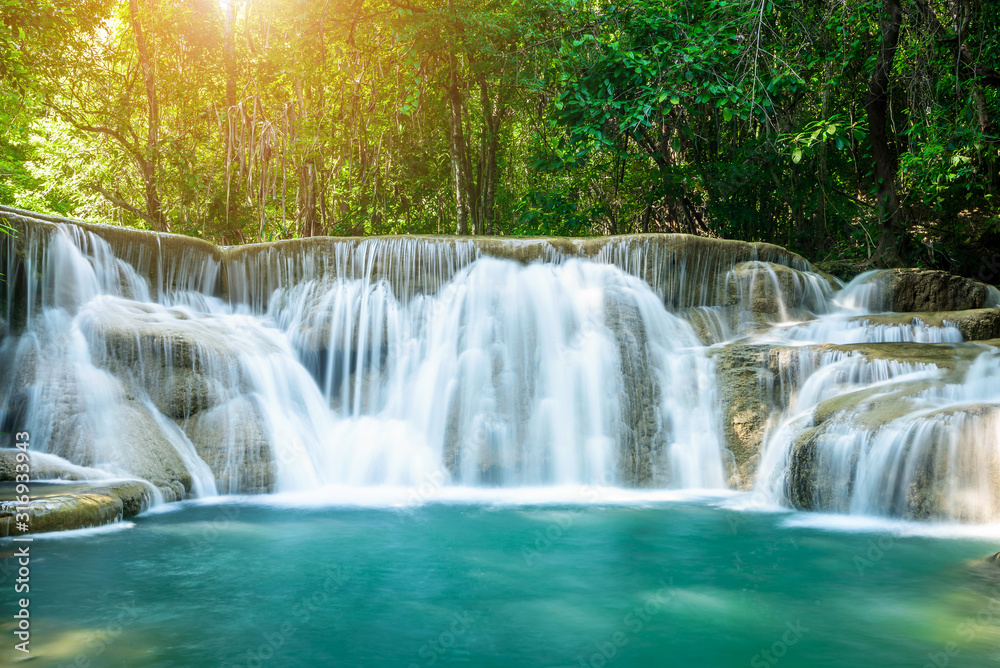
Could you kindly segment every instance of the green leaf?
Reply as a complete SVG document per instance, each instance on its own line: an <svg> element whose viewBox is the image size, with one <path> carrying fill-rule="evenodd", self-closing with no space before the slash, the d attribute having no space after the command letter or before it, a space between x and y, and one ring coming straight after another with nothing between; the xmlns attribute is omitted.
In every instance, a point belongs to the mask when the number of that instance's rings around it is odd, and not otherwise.
<svg viewBox="0 0 1000 668"><path fill-rule="evenodd" d="M801 149L796 149L792 155L792 159L793 163L798 164L802 161L803 154Z"/></svg>

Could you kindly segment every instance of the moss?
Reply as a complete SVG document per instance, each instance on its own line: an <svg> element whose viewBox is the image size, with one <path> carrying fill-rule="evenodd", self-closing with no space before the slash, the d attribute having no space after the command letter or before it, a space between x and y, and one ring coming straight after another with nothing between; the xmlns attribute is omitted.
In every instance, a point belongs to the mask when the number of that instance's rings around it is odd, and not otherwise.
<svg viewBox="0 0 1000 668"><path fill-rule="evenodd" d="M855 321L862 321L877 325L895 326L912 324L915 320L932 327L944 327L951 325L959 329L964 339L968 341L990 340L1000 337L1000 309L995 308L954 311L899 313L859 316L851 319Z"/></svg>
<svg viewBox="0 0 1000 668"><path fill-rule="evenodd" d="M895 269L884 272L891 284L893 310L903 312L934 311L953 311L982 308L986 304L987 290L985 285L974 280L954 275L944 271L920 269Z"/></svg>
<svg viewBox="0 0 1000 668"><path fill-rule="evenodd" d="M153 497L153 487L144 481L128 480L103 483L72 484L68 485L39 483L31 483L31 501L28 505L29 524L31 533L38 533L78 529L106 525L138 514L148 508ZM11 500L13 487L10 483L3 483L0 489L0 536L19 535L14 520L16 503Z"/></svg>
<svg viewBox="0 0 1000 668"><path fill-rule="evenodd" d="M756 477L764 436L772 411L779 410L786 401L786 393L792 390L781 382L782 375L793 376L797 358L789 354L795 350L764 345L736 345L714 348L707 351L715 358L725 447L732 453L733 469L729 473L730 486L741 489L749 489Z"/></svg>
<svg viewBox="0 0 1000 668"><path fill-rule="evenodd" d="M927 343L893 342L891 343L842 344L821 344L808 347L818 353L838 351L846 354L857 353L871 360L883 360L917 364L932 364L940 368L950 370L962 370L985 350L982 345L969 343Z"/></svg>

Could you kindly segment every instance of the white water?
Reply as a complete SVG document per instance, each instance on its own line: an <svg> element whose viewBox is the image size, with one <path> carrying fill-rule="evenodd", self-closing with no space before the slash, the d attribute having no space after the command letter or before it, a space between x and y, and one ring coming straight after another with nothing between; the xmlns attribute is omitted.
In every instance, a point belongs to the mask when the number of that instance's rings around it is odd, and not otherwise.
<svg viewBox="0 0 1000 668"><path fill-rule="evenodd" d="M950 369L815 347L819 344L958 343L963 338L956 326L932 327L917 319L892 325L868 319L884 311L888 299L877 274L863 275L840 291L806 266L786 267L744 257L665 255L648 242L610 241L592 261L547 251L532 265L482 257L474 243L403 239L344 242L314 253L258 249L226 264L230 302L212 296L221 268L215 259L189 254L171 265L136 251L123 260L100 237L62 225L49 238L28 239L24 270L45 280L27 281L25 334L4 339L0 357L13 372L0 373L0 397L30 429L34 448L92 472L151 479L168 498L271 492L318 498L457 498L483 488L550 490L556 499L573 490L635 486L671 490L725 490L730 453L725 449L714 359L706 345L760 344L793 348L780 376L782 404L772 407L754 490L765 505L796 502L789 487L797 443L813 435L816 469L830 483L814 491L820 508L853 514L995 522L1000 504L1000 360L994 350ZM855 392L866 397L827 417L812 434L828 401ZM934 503L916 509L907 489L931 481ZM873 405L903 402L879 424L865 423ZM138 443L143 429L156 435L152 445Z"/></svg>
<svg viewBox="0 0 1000 668"><path fill-rule="evenodd" d="M945 366L871 358L849 351L829 351L817 358L811 350L803 349L798 365L800 381L785 410L772 417L755 486L758 495L787 502L794 496L797 444L808 443L816 455L812 465L817 480L830 481L814 487L813 507L852 514L975 522L1000 521L1000 351L982 346L980 355L968 354L969 364L957 356ZM880 312L887 300L876 272L861 275L836 296L834 312L813 321L767 332L766 339L800 345L807 343L852 344L906 342L939 344L962 342L962 333L952 324L934 328L916 318L909 323L895 325L872 323L863 315ZM848 399L838 406L831 401Z"/></svg>
<svg viewBox="0 0 1000 668"><path fill-rule="evenodd" d="M471 263L468 249L425 243L431 256L421 256L412 242L338 252L332 269L310 269L315 277L298 283L266 263L263 278L249 271L238 291L250 302L231 305L198 291L159 289L155 300L146 281L95 235L61 227L44 245L40 271L50 279L31 300L42 305L9 355L15 367L33 368L35 377L19 381L28 388L26 423L32 430L35 449L54 452L72 462L122 475L144 475L161 465L157 453L138 451L121 430L123 418L156 431L191 478L188 492L196 496L253 491L295 491L327 486L514 485L639 484L679 488L723 487L722 452L715 422L713 368L690 324L667 311L646 284L611 265L570 259L557 264L523 264L485 258ZM398 280L407 299L400 301L378 260L409 254L389 275L418 264L442 268L428 283L441 286L431 295ZM642 376L644 388L630 388L625 367ZM177 478L176 469L153 481L165 489ZM19 389L13 380L6 387L7 405ZM80 436L55 432L73 428Z"/></svg>

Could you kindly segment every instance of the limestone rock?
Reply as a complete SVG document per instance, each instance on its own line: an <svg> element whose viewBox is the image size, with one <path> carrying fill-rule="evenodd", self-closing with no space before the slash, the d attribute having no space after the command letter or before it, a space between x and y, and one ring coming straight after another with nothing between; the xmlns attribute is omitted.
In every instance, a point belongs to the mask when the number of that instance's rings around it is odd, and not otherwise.
<svg viewBox="0 0 1000 668"><path fill-rule="evenodd" d="M979 341L1000 338L1000 308L986 308L956 311L905 313L899 313L859 316L853 319L867 321L873 324L896 325L906 325L912 323L915 319L933 327L943 327L950 324L957 327L966 341Z"/></svg>
<svg viewBox="0 0 1000 668"><path fill-rule="evenodd" d="M835 352L860 355L869 360L881 360L930 365L947 370L965 369L972 360L982 353L984 349L981 345L965 343L932 343L887 342L883 343L848 344L819 344L807 347L816 357L828 352Z"/></svg>
<svg viewBox="0 0 1000 668"><path fill-rule="evenodd" d="M159 488L166 500L183 499L192 488L192 477L177 449L183 436L175 426L160 424L145 402L115 394L114 386L80 388L78 379L68 370L52 369L45 379L40 404L51 430L47 433L33 433L33 443L47 452L82 467L102 469L120 475L134 476L148 481ZM99 410L86 410L88 400L94 402L89 393L110 392Z"/></svg>
<svg viewBox="0 0 1000 668"><path fill-rule="evenodd" d="M726 275L724 305L759 314L775 315L793 310L820 312L824 307L824 300L830 289L825 280L815 275L811 276L793 268L781 264L761 262L744 262L738 264Z"/></svg>
<svg viewBox="0 0 1000 668"><path fill-rule="evenodd" d="M151 505L154 493L152 485L144 481L125 480L99 483L79 484L55 484L35 483L31 484L31 501L28 505L30 533L36 533L77 529L106 525L141 513ZM6 483L0 486L0 536L19 535L14 519L18 504L13 499L13 487Z"/></svg>
<svg viewBox="0 0 1000 668"><path fill-rule="evenodd" d="M99 469L92 469L75 465L56 456L45 453L28 451L28 458L29 480L65 480L70 481L107 479L108 473ZM18 460L17 456L21 451L15 448L1 448L0 453L0 482L16 480Z"/></svg>
<svg viewBox="0 0 1000 668"><path fill-rule="evenodd" d="M663 450L666 444L666 436L661 428L662 415L659 410L661 395L660 384L648 354L646 329L639 309L634 303L618 297L613 291L605 294L605 319L618 345L623 377L629 380L623 389L621 423L624 427L620 445L619 475L625 484L636 486L655 486L669 481L670 472L662 468ZM667 430L671 425L663 425Z"/></svg>
<svg viewBox="0 0 1000 668"><path fill-rule="evenodd" d="M251 398L245 396L233 399L210 410L202 412L187 421L184 427L198 454L210 467L216 480L217 488L220 494L235 493L252 494L273 492L275 487L274 452L261 411Z"/></svg>
<svg viewBox="0 0 1000 668"><path fill-rule="evenodd" d="M720 397L722 426L725 444L731 455L731 469L728 473L730 487L749 490L755 480L765 433L773 415L780 413L794 387L799 361L795 350L762 345L736 344L713 350Z"/></svg>
<svg viewBox="0 0 1000 668"><path fill-rule="evenodd" d="M987 297L987 289L985 285L974 280L957 276L944 271L921 269L896 269L885 272L891 292L891 310L899 312L923 312L960 311L983 308Z"/></svg>

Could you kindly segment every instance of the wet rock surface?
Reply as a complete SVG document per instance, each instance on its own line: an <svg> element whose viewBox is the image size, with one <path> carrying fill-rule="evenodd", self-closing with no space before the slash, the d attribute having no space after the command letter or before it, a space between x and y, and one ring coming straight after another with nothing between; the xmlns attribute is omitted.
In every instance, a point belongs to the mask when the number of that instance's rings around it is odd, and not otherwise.
<svg viewBox="0 0 1000 668"><path fill-rule="evenodd" d="M932 327L944 327L950 325L957 327L966 341L979 341L1000 338L1000 308L977 309L936 312L897 313L857 316L853 320L882 325L908 325L916 321Z"/></svg>
<svg viewBox="0 0 1000 668"><path fill-rule="evenodd" d="M943 271L922 269L894 269L885 273L891 292L891 310L899 312L924 312L957 311L982 308L986 304L987 290L985 285L974 280L961 277Z"/></svg>
<svg viewBox="0 0 1000 668"><path fill-rule="evenodd" d="M245 396L238 397L192 417L184 425L184 429L191 440L198 454L210 467L215 477L218 492L222 494L233 493L257 494L273 492L275 487L274 454L267 427L262 416L263 412L253 400Z"/></svg>
<svg viewBox="0 0 1000 668"><path fill-rule="evenodd" d="M31 533L72 530L107 525L139 514L150 506L154 498L153 486L144 481L132 480L120 480L88 483L54 483L34 482L30 483L30 502L25 506L18 501L14 482L0 482L0 536L13 536L27 533L19 528L14 516L27 508L28 523Z"/></svg>
<svg viewBox="0 0 1000 668"><path fill-rule="evenodd" d="M335 327L328 297L342 279L370 278L359 297L369 307L403 304L417 295L434 295L479 257L560 264L579 257L613 265L646 282L666 308L690 321L714 362L718 412L730 488L748 490L756 483L767 438L798 399L804 382L820 368L847 357L890 370L863 382L831 376L842 392L817 400L789 441L783 481L786 503L803 509L847 511L866 461L889 425L900 431L903 417L923 428L897 451L907 470L886 484L882 506L888 514L910 518L982 519L984 510L954 495L954 480L1000 466L974 449L947 440L958 434L975 443L982 425L997 418L993 403L969 399L958 409L934 404L963 384L979 355L1000 345L1000 308L989 308L997 295L981 283L938 271L915 269L881 271L871 279L880 290L869 307L846 311L840 318L888 328L910 326L955 327L968 343L794 344L775 331L812 322L829 307L836 282L787 250L774 246L679 235L639 235L592 239L409 237L369 239L305 239L220 249L199 240L75 222L103 239L147 281L149 299L184 289L227 298L259 316L266 313L320 385L350 381L351 393L326 398L336 411L357 401L363 414L375 409L368 390L377 387L397 326L389 315L362 323L360 306ZM194 487L185 448L209 465L220 493L267 493L277 488L276 443L242 357L249 347L266 357L273 343L259 327L223 329L196 308L133 301L144 294L120 266L105 277L114 292L77 305L67 295L52 297L75 315L97 376L82 377L68 364L52 365L52 350L31 347L30 335L17 339L30 315L23 299L32 280L21 263L12 280L13 309L0 309L0 341L19 341L18 369L0 371L0 424L7 432L41 406L49 412L39 441L54 458L33 460L34 476L77 481L108 473L145 479L168 501L187 497ZM664 399L670 384L691 380L663 374L650 351L650 333L635 303L601 293L606 330L610 332L625 382L611 389L620 400L615 467L619 482L632 486L667 486L674 481L665 455L675 443ZM496 444L519 429L518 416L529 413L537 389L527 379L514 393L481 399L496 402L487 421L454 409L448 416L441 456L452 476L471 469L470 484L499 484L528 464L523 452L501 452ZM149 496L134 488L89 487L47 496L36 526L61 528L109 521L141 511ZM61 220L0 208L27 236L49 234ZM529 378L539 360L527 352L522 359L492 362L491 380L509 376ZM305 298L300 321L290 324L278 318L279 299ZM903 366L927 373L896 387L891 378ZM11 476L12 456L0 450L0 480ZM317 284L312 295L291 294L303 279ZM99 396L111 397L113 405L94 408ZM859 315L882 306L897 312ZM5 252L26 252L5 241ZM67 330L64 348L74 345Z"/></svg>

